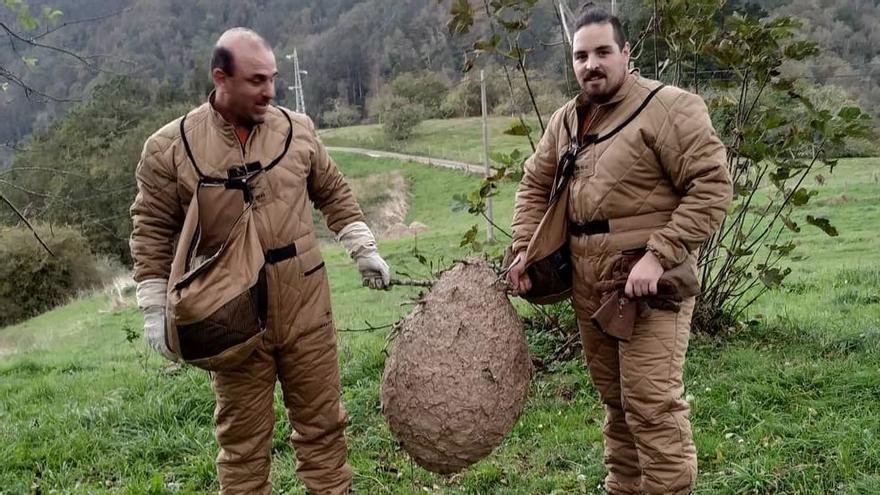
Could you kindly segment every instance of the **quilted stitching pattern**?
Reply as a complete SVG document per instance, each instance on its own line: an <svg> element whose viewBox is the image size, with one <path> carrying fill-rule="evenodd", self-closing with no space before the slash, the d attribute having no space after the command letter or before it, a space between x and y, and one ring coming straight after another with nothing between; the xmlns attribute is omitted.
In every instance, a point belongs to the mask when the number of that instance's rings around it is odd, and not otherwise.
<svg viewBox="0 0 880 495"><path fill-rule="evenodd" d="M331 229L337 231L350 222L364 218L347 184L316 136L313 124L307 117L289 112L294 125L290 151L277 166L258 178L254 186L254 218L264 249L279 248L297 240L298 256L266 267L269 299L268 332L259 347L238 370L213 373L213 382L217 398L216 435L221 448L217 461L222 493L271 493L269 474L271 439L274 420L273 393L276 378L280 379L289 419L293 425L299 475L310 491L335 495L347 492L353 474L346 461L344 430L346 415L341 403L337 352L326 273L322 269L306 277L302 273L320 262L318 247L307 240L314 237L310 199L321 209ZM179 135L179 118L148 138L137 171L138 194L131 209L135 225L131 241L136 280L166 277L170 267L174 234L178 233L198 178L185 153ZM272 110L266 122L253 130L243 153L230 125L219 122L207 103L189 114L186 121L187 136L200 169L207 175L225 177L228 168L257 160L267 166L283 147L289 125L279 110Z"/></svg>

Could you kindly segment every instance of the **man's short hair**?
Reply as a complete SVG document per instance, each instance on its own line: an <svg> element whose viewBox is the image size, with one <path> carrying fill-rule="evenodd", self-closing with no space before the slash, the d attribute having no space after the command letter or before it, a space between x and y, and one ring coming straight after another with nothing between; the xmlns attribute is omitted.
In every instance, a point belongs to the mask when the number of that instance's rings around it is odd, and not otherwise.
<svg viewBox="0 0 880 495"><path fill-rule="evenodd" d="M576 20L573 33L586 26L594 24L603 24L608 23L613 27L614 38L620 49L623 49L626 42L626 36L619 18L613 15L609 14L604 10L588 4Z"/></svg>
<svg viewBox="0 0 880 495"><path fill-rule="evenodd" d="M256 41L271 53L272 48L266 40L252 29L241 27L236 27L226 30L220 37L214 47L212 57L211 70L218 68L228 75L232 76L234 69L234 60L232 52L227 45L243 38L248 38Z"/></svg>
<svg viewBox="0 0 880 495"><path fill-rule="evenodd" d="M211 69L212 71L217 68L221 69L227 75L232 76L234 69L233 56L231 51L225 47L221 46L215 46L213 52L212 56Z"/></svg>

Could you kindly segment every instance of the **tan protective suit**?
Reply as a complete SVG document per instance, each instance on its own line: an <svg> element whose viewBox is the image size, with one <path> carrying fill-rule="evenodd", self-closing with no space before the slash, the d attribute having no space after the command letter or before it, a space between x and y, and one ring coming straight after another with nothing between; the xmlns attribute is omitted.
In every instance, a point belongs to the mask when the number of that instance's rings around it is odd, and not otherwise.
<svg viewBox="0 0 880 495"><path fill-rule="evenodd" d="M294 429L292 439L298 461L297 473L312 494L347 494L353 474L347 462L344 434L346 415L340 400L340 384L336 343L327 276L315 236L309 199L323 211L329 227L335 232L364 217L349 188L316 135L312 122L306 116L287 111L293 122L292 140L287 155L269 171L254 195L254 216L262 245L277 254L265 265L268 291L267 333L254 353L235 370L211 373L216 397L216 436L221 449L216 461L222 494L271 494L269 478L274 417L273 394L276 380L280 381L288 417ZM131 210L134 223L131 244L136 280L168 279L175 239L199 177L182 146L178 118L148 138L137 171L138 194ZM280 109L271 107L265 122L254 127L245 145L241 146L232 126L208 102L188 114L185 124L187 137L199 167L206 176L225 178L231 169L257 161L266 166L282 151L290 125Z"/></svg>
<svg viewBox="0 0 880 495"><path fill-rule="evenodd" d="M515 252L548 253L568 234L569 223L608 220L608 233L569 236L574 271L573 302L592 379L606 407L605 443L606 489L613 493L688 493L694 486L697 468L687 402L683 400L682 370L688 341L694 298L684 299L679 313L643 308L637 319L631 341L620 341L593 327L589 317L599 308L601 295L596 289L597 281L608 280L615 260L632 249L647 248L656 254L665 269L684 263L696 270L696 249L719 227L731 199L731 186L724 148L713 129L703 99L672 86L661 89L638 117L613 137L580 151L569 186L558 206L565 212L545 221L538 235L534 235L547 209L547 202L557 163L570 144L563 122L575 133L588 110L593 113L585 133L602 136L628 118L659 83L629 74L618 92L605 105L588 105L581 95L554 113L534 155L525 163L525 172L517 194L513 224Z"/></svg>

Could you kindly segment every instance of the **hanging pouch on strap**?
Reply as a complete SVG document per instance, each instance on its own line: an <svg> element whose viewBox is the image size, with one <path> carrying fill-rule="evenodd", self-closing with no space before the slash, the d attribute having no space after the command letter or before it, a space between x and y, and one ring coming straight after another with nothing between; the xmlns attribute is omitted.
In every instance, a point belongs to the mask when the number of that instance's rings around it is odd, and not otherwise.
<svg viewBox="0 0 880 495"><path fill-rule="evenodd" d="M169 348L189 364L212 371L228 370L237 367L253 353L265 334L267 316L266 251L260 240L255 221L252 189L265 179L266 171L283 157L290 145L291 129L283 153L267 167L251 164L231 170L227 179L205 176L197 165L185 136L184 117L179 125L186 152L200 179L187 210L172 264L169 280L166 309L166 337Z"/></svg>
<svg viewBox="0 0 880 495"><path fill-rule="evenodd" d="M570 144L558 162L550 192L547 211L538 226L526 250L526 271L532 283L532 289L521 297L534 304L550 304L562 301L570 297L572 290L573 270L568 242L568 228L567 207L569 199L569 182L573 174L578 154L585 148L606 141L630 124L646 107L656 94L665 85L661 84L647 95L638 108L619 125L604 135L588 134L582 143L577 135L573 136L566 120L564 123ZM509 256L512 261L512 252Z"/></svg>
<svg viewBox="0 0 880 495"><path fill-rule="evenodd" d="M235 196L241 197L241 192L200 184L187 212L171 271L167 304L168 346L185 361L196 366L214 371L234 368L246 359L255 349L266 330L266 285L262 248L253 218L252 206L236 200ZM221 244L207 249L201 245L202 238L198 220L205 196L212 196L215 202L223 192L231 210L237 204L242 205Z"/></svg>

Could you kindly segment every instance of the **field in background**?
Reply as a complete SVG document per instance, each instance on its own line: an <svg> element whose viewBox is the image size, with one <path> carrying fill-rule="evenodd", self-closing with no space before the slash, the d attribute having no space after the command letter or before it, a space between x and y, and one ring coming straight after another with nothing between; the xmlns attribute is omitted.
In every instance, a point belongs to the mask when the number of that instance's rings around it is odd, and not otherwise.
<svg viewBox="0 0 880 495"><path fill-rule="evenodd" d="M694 337L685 373L701 471L697 493L880 494L880 278L880 254L877 231L880 220L880 159L845 160L826 181L807 212L830 217L841 235L832 239L806 225L797 252L805 258L792 264L794 273L787 287L767 294L748 315L748 325L720 339ZM207 373L191 368L169 372L140 340L141 318L129 299L127 307L116 308L105 294L82 299L0 333L0 493L206 493L218 490L213 464L216 449L211 432L213 401ZM345 403L352 420L347 434L359 493L542 494L597 493L603 475L601 431L603 412L581 362L568 362L535 377L526 413L499 450L459 476L439 477L414 466L394 443L380 415L378 389L384 359L385 332L345 332L339 342ZM399 172L406 179L410 198L406 222L423 222L428 230L416 236L382 241L379 246L393 268L422 279L428 271L413 258L414 248L430 259L446 262L468 255L458 247L463 231L484 221L450 210L453 195L473 188L478 180L454 171L350 155L335 156L348 178ZM355 267L338 247L328 246L325 252L338 328L354 329L390 323L409 310L403 303L417 291L408 288L379 293L361 288ZM294 475L292 450L285 441L291 430L277 400L273 479L278 493L303 493ZM452 130L467 128L462 122L446 131L428 126L409 152L419 152L432 138L440 143L459 142ZM508 183L496 200L496 217L502 225L509 224L514 186Z"/></svg>
<svg viewBox="0 0 880 495"><path fill-rule="evenodd" d="M482 121L478 116L468 118L442 119L426 120L416 126L411 137L407 140L401 142L390 140L383 134L382 126L377 124L320 130L320 135L325 144L329 146L352 147L381 150L456 160L474 164L482 164ZM490 152L509 152L517 147L526 156L531 153L531 148L527 139L522 136L510 136L502 133L518 120L512 117L489 117L489 132ZM531 118L526 121L531 128L533 138L536 145L541 133L537 121ZM546 122L550 115L544 117Z"/></svg>

